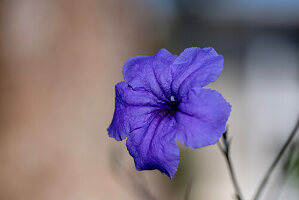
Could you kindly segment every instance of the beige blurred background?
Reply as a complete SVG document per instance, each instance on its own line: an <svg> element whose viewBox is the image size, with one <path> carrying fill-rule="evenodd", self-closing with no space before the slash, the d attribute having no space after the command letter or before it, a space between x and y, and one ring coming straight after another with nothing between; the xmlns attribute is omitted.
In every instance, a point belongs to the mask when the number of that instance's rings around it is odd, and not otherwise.
<svg viewBox="0 0 299 200"><path fill-rule="evenodd" d="M232 155L237 174L246 199L250 198L262 176L288 135L294 125L299 112L299 3L292 0L274 3L266 0L259 1L255 0L244 3L234 0L225 2L218 0L207 1L150 0L0 0L0 200L89 200L176 199L233 199L233 191L223 157L216 146L193 150L180 145L181 161L178 172L172 180L157 171L135 171L133 159L129 155L123 142L118 142L108 137L106 129L111 121L114 108L114 85L123 79L121 72L123 63L132 56L143 54L151 55L161 48L166 48L177 54L187 47L194 46L212 46L225 57L224 71L218 81L208 86L218 89L233 106L232 114L229 120L230 134L233 139ZM278 199L299 200L299 181L284 174L282 162L263 196L266 199Z"/></svg>

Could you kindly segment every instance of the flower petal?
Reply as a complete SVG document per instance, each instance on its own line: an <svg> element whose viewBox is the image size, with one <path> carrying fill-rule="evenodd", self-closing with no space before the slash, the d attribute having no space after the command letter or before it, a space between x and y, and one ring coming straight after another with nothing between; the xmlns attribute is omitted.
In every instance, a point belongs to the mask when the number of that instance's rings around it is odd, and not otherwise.
<svg viewBox="0 0 299 200"><path fill-rule="evenodd" d="M176 113L175 118L178 124L176 131L176 138L187 146L192 148L196 148L203 147L208 145L215 144L226 130L226 123L230 114L231 109L231 105L224 99L220 93L215 90L208 89L202 88L193 88L189 91L187 96L183 97L181 104L179 106L179 111Z"/></svg>
<svg viewBox="0 0 299 200"><path fill-rule="evenodd" d="M176 123L174 119L170 115L166 115L166 116L161 113L157 113L152 119L148 126L134 131L129 136L127 140L127 147L129 152L132 156L134 158L135 164L137 170L152 170L157 169L166 174L167 174L171 179L177 170L179 162L179 149L177 144L175 140L175 133L174 131Z"/></svg>
<svg viewBox="0 0 299 200"><path fill-rule="evenodd" d="M116 92L114 116L113 117L112 122L107 130L108 130L109 136L114 138L119 141L127 137L128 134L134 130L144 126L149 123L148 121L155 111L161 107L159 106L160 100L149 92L145 91L134 90L125 82L119 82L115 87Z"/></svg>
<svg viewBox="0 0 299 200"><path fill-rule="evenodd" d="M212 82L216 81L221 72L223 68L223 56L217 54L215 50L211 47L205 48L191 47L193 48L188 48L183 51L176 59L171 66L173 76L172 89L173 92L179 99L186 94L190 87L202 87Z"/></svg>
<svg viewBox="0 0 299 200"><path fill-rule="evenodd" d="M124 79L129 83L129 85L135 89L140 88L151 92L160 98L165 100L171 93L171 87L170 87L172 80L170 65L172 64L174 60L177 56L172 54L165 49L160 49L156 55L150 56L139 56L131 58L128 62L125 63L123 70Z"/></svg>

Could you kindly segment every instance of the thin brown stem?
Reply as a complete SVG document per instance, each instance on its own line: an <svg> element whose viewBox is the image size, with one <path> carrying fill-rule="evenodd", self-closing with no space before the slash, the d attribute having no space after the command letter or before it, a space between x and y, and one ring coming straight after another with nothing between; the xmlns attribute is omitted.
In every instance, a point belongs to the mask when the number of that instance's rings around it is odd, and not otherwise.
<svg viewBox="0 0 299 200"><path fill-rule="evenodd" d="M227 165L230 173L230 175L233 185L235 192L235 196L237 200L243 200L243 196L239 185L237 179L232 163L230 156L230 141L227 137L227 130L223 135L222 139L223 145L223 147L218 141L218 146L223 154L226 160Z"/></svg>
<svg viewBox="0 0 299 200"><path fill-rule="evenodd" d="M253 200L258 200L264 188L268 181L270 176L272 173L274 169L277 165L283 154L286 150L289 145L296 134L298 130L299 126L299 117L298 120L290 135L277 156L269 168L261 182L254 196Z"/></svg>

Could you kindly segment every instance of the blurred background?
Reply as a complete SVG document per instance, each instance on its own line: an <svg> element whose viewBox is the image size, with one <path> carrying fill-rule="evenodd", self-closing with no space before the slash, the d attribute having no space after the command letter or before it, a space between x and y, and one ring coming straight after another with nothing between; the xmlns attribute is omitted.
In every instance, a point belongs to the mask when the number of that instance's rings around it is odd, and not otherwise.
<svg viewBox="0 0 299 200"><path fill-rule="evenodd" d="M244 195L250 199L262 177L290 133L298 117L299 109L299 0L252 0L248 1L228 0L208 0L204 1L186 0L22 0L0 0L0 200L104 200L171 199L178 200L187 199L232 200L234 193L223 156L216 145L194 150L187 148L180 144L181 162L177 173L172 180L157 171L136 171L133 160L126 150L125 141L119 143L108 137L106 129L110 123L113 115L115 94L114 85L123 79L121 71L124 62L134 55L152 55L161 48L165 48L177 55L185 48L193 46L205 47L212 46L225 58L224 71L216 82L208 86L218 90L233 105L229 125L229 133L232 139L232 158ZM263 195L263 199L278 200L299 200L299 140L297 136L290 149L284 156Z"/></svg>

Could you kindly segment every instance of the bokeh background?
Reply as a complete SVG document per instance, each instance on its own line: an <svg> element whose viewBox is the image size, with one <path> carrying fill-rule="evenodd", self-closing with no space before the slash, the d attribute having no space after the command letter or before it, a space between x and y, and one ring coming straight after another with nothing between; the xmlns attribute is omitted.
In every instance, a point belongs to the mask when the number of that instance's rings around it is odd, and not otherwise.
<svg viewBox="0 0 299 200"><path fill-rule="evenodd" d="M192 200L199 199L220 200L233 199L233 190L224 159L216 145L192 151L180 144L181 162L177 173L172 180L157 171L136 172L133 160L127 152L124 141L119 143L108 137L106 129L111 121L114 109L114 85L123 79L121 71L124 62L132 56L154 54L161 48L166 48L177 55L185 48L192 46L206 47L211 46L225 57L224 70L219 79L209 86L220 91L233 106L229 123L229 133L232 140L232 158L244 195L250 199L262 177L295 124L299 111L299 0L252 0L248 1L228 0L209 0L203 1L185 0L0 0L0 200L104 200L171 199L176 200L187 199ZM263 195L263 199L299 200L299 140L297 136L292 147L283 158Z"/></svg>

